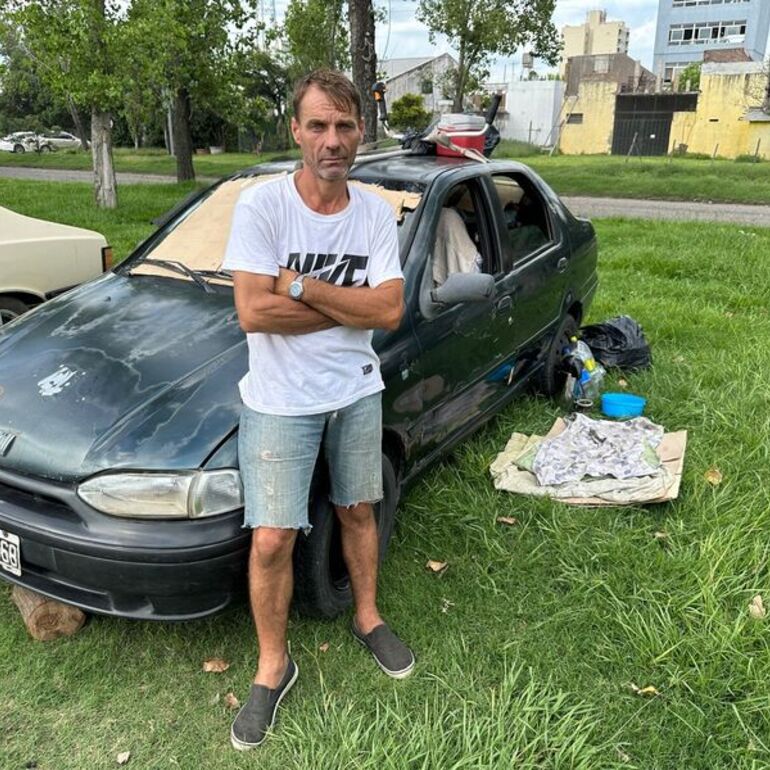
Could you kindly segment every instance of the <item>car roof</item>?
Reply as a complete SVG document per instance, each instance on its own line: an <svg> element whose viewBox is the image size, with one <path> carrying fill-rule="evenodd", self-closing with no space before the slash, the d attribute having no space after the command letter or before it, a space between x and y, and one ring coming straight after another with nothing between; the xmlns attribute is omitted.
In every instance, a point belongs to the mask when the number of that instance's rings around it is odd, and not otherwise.
<svg viewBox="0 0 770 770"><path fill-rule="evenodd" d="M440 175L449 171L476 166L480 163L474 160L441 156L413 155L394 155L386 156L387 149L380 158L376 155L360 158L353 167L350 175L352 179L372 179L402 181L427 185ZM297 168L297 160L289 160L257 164L240 172L235 176L250 176L274 173L290 172ZM515 161L490 159L490 163L485 166L488 171L522 172L527 170L527 166Z"/></svg>

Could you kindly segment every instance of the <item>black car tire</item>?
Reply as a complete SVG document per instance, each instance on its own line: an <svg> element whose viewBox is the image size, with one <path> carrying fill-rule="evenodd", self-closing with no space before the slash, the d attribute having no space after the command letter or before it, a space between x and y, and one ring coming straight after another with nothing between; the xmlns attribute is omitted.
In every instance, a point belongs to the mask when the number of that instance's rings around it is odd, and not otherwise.
<svg viewBox="0 0 770 770"><path fill-rule="evenodd" d="M13 153L18 154L22 154L26 151L25 150L24 146L20 144L16 144L13 148Z"/></svg>
<svg viewBox="0 0 770 770"><path fill-rule="evenodd" d="M27 312L29 308L26 304L16 298L10 297L0 296L0 326Z"/></svg>
<svg viewBox="0 0 770 770"><path fill-rule="evenodd" d="M294 606L304 615L331 619L345 611L352 602L352 592L342 552L339 523L330 503L325 485L320 484L311 495L309 522L313 527L309 536L299 532L294 554L295 589L294 594ZM384 453L382 457L384 499L373 507L378 525L380 564L384 558L393 529L400 489L397 477L390 459Z"/></svg>
<svg viewBox="0 0 770 770"><path fill-rule="evenodd" d="M564 349L569 342L570 338L578 332L578 325L576 319L571 315L567 314L560 324L548 350L537 384L539 392L550 398L556 397L563 390L566 383L566 373L560 368Z"/></svg>
<svg viewBox="0 0 770 770"><path fill-rule="evenodd" d="M39 152L42 153L48 153L52 151L52 147L49 145L45 144L40 146Z"/></svg>

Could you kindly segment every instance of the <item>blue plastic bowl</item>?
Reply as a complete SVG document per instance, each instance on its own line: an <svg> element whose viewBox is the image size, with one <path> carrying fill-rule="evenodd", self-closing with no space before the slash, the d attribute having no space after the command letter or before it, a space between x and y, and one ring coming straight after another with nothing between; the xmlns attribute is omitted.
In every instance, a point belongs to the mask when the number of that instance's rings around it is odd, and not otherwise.
<svg viewBox="0 0 770 770"><path fill-rule="evenodd" d="M643 414L646 403L646 399L640 396L624 393L604 393L601 397L601 410L603 414L609 417L620 418L629 418L638 416Z"/></svg>

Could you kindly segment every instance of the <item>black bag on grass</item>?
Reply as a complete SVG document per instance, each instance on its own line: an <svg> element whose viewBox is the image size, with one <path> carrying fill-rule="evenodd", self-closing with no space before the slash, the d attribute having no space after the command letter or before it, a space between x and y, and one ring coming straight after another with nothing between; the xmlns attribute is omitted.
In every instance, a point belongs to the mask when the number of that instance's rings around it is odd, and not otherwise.
<svg viewBox="0 0 770 770"><path fill-rule="evenodd" d="M597 361L606 367L615 367L629 370L649 368L652 363L652 355L641 326L627 314L609 319L603 323L586 326L581 329L581 337L591 349Z"/></svg>

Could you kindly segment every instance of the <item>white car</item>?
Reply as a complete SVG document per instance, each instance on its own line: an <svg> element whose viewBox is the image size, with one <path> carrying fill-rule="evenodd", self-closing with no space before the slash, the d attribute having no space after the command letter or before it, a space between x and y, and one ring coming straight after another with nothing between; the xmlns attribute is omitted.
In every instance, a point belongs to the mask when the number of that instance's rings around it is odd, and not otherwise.
<svg viewBox="0 0 770 770"><path fill-rule="evenodd" d="M50 146L53 150L64 149L81 149L81 140L76 136L71 133L64 131L60 131L55 133L48 133L44 134L40 137L40 141L45 143L41 148L46 145ZM90 146L89 142L86 147Z"/></svg>
<svg viewBox="0 0 770 770"><path fill-rule="evenodd" d="M98 276L112 267L112 251L103 235L90 230L27 217L0 206L0 325L7 323L34 306L66 290Z"/></svg>
<svg viewBox="0 0 770 770"><path fill-rule="evenodd" d="M36 152L51 152L53 148L48 139L33 132L16 132L7 136L0 140L0 150L6 151L19 154L29 151Z"/></svg>

